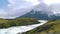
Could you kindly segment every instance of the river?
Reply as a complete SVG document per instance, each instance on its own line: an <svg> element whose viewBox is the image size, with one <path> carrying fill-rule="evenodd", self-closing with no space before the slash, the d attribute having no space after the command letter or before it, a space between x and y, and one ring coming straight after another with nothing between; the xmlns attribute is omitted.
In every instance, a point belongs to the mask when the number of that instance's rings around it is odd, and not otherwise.
<svg viewBox="0 0 60 34"><path fill-rule="evenodd" d="M44 24L48 22L47 20L37 20L42 23L30 25L25 26L21 26L11 27L4 29L0 29L0 34L13 34L22 33L33 29Z"/></svg>

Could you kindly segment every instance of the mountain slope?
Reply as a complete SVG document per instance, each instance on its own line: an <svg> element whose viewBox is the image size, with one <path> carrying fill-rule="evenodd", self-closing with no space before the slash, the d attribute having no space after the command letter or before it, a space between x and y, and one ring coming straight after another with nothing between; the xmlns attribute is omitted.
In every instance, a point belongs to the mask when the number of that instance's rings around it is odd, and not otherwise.
<svg viewBox="0 0 60 34"><path fill-rule="evenodd" d="M51 21L50 21L45 24L34 29L30 31L23 33L24 34L60 34L60 20L53 20Z"/></svg>
<svg viewBox="0 0 60 34"><path fill-rule="evenodd" d="M0 19L0 29L5 28L13 27L14 26L18 26L29 25L40 23L39 21L38 23L38 20L34 18L18 18L14 19L10 19L12 20L5 19L7 20L3 19Z"/></svg>
<svg viewBox="0 0 60 34"><path fill-rule="evenodd" d="M47 20L52 19L50 20L55 19L60 19L60 16L51 15L49 16L48 14L44 13L41 12L43 11L35 11L34 10L30 11L30 12L25 14L25 15L20 16L19 18L34 18L42 20Z"/></svg>

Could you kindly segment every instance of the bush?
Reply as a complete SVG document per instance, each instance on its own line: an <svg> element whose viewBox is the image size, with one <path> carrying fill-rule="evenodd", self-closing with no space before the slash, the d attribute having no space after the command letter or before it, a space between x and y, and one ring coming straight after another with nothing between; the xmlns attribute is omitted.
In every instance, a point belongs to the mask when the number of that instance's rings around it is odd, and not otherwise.
<svg viewBox="0 0 60 34"><path fill-rule="evenodd" d="M1 21L5 23L0 23L0 28L5 28L9 27L16 26L28 25L40 23L36 20L38 19L32 18L15 18L17 19L9 20L5 20L5 22L3 21Z"/></svg>

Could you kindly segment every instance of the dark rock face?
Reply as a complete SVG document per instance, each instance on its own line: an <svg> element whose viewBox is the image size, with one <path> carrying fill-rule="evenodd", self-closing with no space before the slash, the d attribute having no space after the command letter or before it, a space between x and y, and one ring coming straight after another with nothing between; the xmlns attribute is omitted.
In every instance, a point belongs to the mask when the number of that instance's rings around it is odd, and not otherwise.
<svg viewBox="0 0 60 34"><path fill-rule="evenodd" d="M16 33L19 34L21 33Z"/></svg>
<svg viewBox="0 0 60 34"><path fill-rule="evenodd" d="M19 18L34 18L42 20L49 20L56 19L60 19L60 16L51 15L49 18L48 14L45 13L45 14L40 13L43 11L35 11L33 10L31 11L30 12L25 14L25 15L20 16Z"/></svg>

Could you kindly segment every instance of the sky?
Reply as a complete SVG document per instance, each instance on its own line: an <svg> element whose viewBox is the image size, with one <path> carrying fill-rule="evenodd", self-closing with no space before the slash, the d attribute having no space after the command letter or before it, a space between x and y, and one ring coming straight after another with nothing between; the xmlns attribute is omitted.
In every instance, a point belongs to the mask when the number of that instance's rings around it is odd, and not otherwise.
<svg viewBox="0 0 60 34"><path fill-rule="evenodd" d="M48 5L60 3L60 0L42 0Z"/></svg>
<svg viewBox="0 0 60 34"><path fill-rule="evenodd" d="M14 18L22 15L28 12L32 9L32 7L37 5L41 3L42 2L43 2L47 5L50 6L48 5L60 3L60 0L0 0L0 18Z"/></svg>

